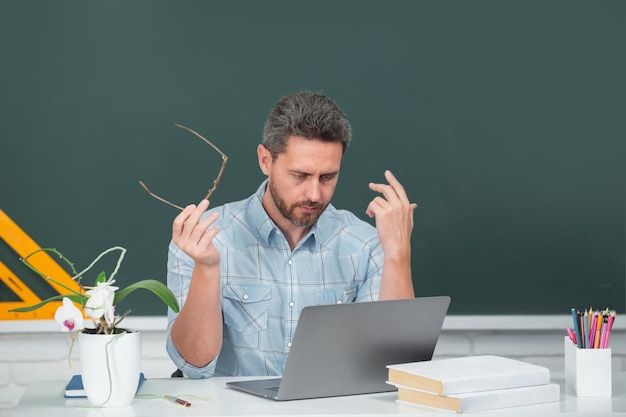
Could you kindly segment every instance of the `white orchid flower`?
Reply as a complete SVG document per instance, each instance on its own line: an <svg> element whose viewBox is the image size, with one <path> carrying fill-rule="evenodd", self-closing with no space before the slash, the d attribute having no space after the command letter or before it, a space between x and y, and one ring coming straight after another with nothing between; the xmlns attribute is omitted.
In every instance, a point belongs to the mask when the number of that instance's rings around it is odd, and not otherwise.
<svg viewBox="0 0 626 417"><path fill-rule="evenodd" d="M113 327L115 324L116 319L115 312L115 306L112 306L106 310L104 314L104 318L108 326Z"/></svg>
<svg viewBox="0 0 626 417"><path fill-rule="evenodd" d="M58 308L55 313L55 320L62 328L62 332L70 332L84 328L83 321L83 316L81 312L72 302L69 298L65 297L63 299L63 305Z"/></svg>
<svg viewBox="0 0 626 417"><path fill-rule="evenodd" d="M85 294L89 297L85 306L85 314L90 317L97 319L101 318L105 313L109 318L115 313L110 311L114 308L113 303L115 295L115 291L119 288L111 285L116 281L113 280L105 282L99 282L96 287L91 287Z"/></svg>

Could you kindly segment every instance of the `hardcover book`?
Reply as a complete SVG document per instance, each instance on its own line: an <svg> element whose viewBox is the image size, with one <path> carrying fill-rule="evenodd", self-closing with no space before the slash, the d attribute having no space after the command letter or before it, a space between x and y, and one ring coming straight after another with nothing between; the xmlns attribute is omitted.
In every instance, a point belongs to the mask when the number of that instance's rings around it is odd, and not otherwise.
<svg viewBox="0 0 626 417"><path fill-rule="evenodd" d="M560 401L560 385L552 384L539 385L515 388L473 392L444 396L437 395L398 385L398 401L415 404L431 408L453 411L457 413L482 411L503 408Z"/></svg>
<svg viewBox="0 0 626 417"><path fill-rule="evenodd" d="M389 383L417 389L437 395L447 395L492 390L522 387L548 384L550 380L550 369L541 366L503 357L491 355L465 357L388 365L388 379Z"/></svg>

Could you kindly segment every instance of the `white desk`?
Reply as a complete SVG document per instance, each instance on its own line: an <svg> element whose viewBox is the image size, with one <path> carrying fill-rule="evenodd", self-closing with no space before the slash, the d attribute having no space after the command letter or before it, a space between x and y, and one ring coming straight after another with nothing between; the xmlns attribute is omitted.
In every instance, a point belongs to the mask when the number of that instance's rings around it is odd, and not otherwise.
<svg viewBox="0 0 626 417"><path fill-rule="evenodd" d="M371 416L408 415L428 416L455 415L454 413L431 410L416 406L396 403L396 392L365 395L281 402L260 398L225 387L225 381L244 378L216 378L202 380L193 380L185 378L149 379L144 382L139 394L177 395L191 402L192 406L186 409L159 398L136 397L131 406L119 408L90 408L86 400L63 398L64 381L41 382L33 383L28 386L15 411L14 417L103 417L218 416L331 416L340 417L362 415ZM626 372L613 374L613 398L576 398L564 389L563 375L553 373L553 381L562 385L561 401L552 403L487 411L479 413L467 413L462 416L483 415L529 416L591 416L596 417L621 415L626 417ZM203 400L192 398L199 395Z"/></svg>

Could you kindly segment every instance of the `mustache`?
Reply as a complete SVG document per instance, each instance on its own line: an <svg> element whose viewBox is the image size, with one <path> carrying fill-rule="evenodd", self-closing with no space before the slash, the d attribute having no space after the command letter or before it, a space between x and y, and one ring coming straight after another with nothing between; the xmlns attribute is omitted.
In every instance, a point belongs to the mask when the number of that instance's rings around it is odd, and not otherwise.
<svg viewBox="0 0 626 417"><path fill-rule="evenodd" d="M322 205L318 203L310 201L306 201L306 202L295 203L294 207L304 207L316 209L321 209L322 207Z"/></svg>

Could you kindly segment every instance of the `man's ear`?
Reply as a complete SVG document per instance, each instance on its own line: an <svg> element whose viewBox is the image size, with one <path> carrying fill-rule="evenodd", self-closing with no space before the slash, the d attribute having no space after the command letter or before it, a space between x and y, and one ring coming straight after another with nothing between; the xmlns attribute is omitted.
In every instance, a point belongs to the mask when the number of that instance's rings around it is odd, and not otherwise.
<svg viewBox="0 0 626 417"><path fill-rule="evenodd" d="M267 148L263 144L259 144L257 148L257 152L259 165L262 172L267 176L270 172L272 162L272 158L271 154Z"/></svg>

